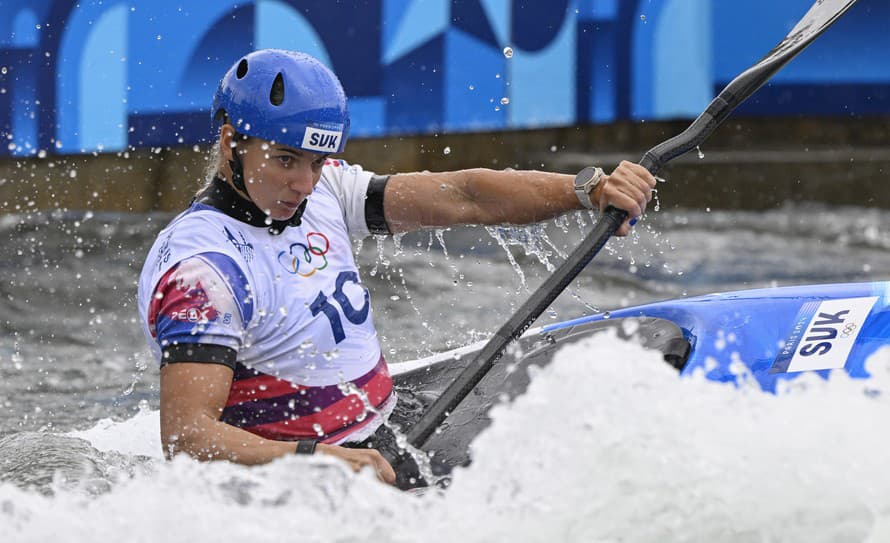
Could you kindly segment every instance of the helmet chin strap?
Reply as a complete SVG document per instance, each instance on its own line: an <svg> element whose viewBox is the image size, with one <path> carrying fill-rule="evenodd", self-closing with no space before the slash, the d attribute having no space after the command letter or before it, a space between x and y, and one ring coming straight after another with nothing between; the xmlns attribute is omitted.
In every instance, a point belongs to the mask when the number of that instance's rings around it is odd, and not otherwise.
<svg viewBox="0 0 890 543"><path fill-rule="evenodd" d="M237 142L232 153L232 159L228 161L232 174L232 183L235 188L247 196L247 200L252 204L258 208L255 203L251 199L245 183L243 165L237 151ZM270 229L279 232L283 231L286 226L300 226L302 221L302 216L308 203L308 196L298 207L295 212L289 219L283 220L272 220Z"/></svg>
<svg viewBox="0 0 890 543"><path fill-rule="evenodd" d="M232 150L232 159L228 161L232 174L232 182L235 188L250 197L245 184L244 177L243 164L238 154L237 143L234 143ZM236 133L235 138L238 137Z"/></svg>

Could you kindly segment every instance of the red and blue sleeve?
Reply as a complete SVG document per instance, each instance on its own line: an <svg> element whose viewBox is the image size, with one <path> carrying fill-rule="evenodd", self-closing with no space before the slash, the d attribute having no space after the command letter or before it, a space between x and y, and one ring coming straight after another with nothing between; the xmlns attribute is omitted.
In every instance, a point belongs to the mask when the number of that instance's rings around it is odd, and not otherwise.
<svg viewBox="0 0 890 543"><path fill-rule="evenodd" d="M202 362L223 364L234 368L238 351L242 347L247 327L253 317L254 300L246 276L233 259L223 253L203 253L188 258L171 267L157 283L148 310L149 331L162 350L162 364L181 362Z"/></svg>

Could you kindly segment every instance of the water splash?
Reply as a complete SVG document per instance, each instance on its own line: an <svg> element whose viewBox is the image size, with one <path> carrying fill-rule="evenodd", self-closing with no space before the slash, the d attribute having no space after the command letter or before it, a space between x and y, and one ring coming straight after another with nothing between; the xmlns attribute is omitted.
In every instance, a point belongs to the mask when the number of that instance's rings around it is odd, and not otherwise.
<svg viewBox="0 0 890 543"><path fill-rule="evenodd" d="M503 230L510 230L499 227L485 227L486 231L490 234L504 250L510 264L513 269L516 273L520 280L520 288L528 291L528 287L525 275L521 267L517 262L509 246L510 244L502 234Z"/></svg>
<svg viewBox="0 0 890 543"><path fill-rule="evenodd" d="M376 242L377 252L377 258L373 267L368 273L373 277L378 274L380 265L388 269L391 263L387 257L386 258L385 244L387 237L380 235L378 236L374 236Z"/></svg>
<svg viewBox="0 0 890 543"><path fill-rule="evenodd" d="M443 251L444 257L445 255L446 261L449 257L448 252L444 237L444 233L450 229L435 229L434 232L435 237Z"/></svg>

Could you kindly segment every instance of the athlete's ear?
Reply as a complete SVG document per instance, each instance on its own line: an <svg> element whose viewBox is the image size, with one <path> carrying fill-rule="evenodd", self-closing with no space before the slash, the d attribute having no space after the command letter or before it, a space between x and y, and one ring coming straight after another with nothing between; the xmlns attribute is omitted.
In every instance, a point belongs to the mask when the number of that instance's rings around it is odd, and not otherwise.
<svg viewBox="0 0 890 543"><path fill-rule="evenodd" d="M234 127L230 124L226 123L220 127L220 148L227 162L233 160L233 155L235 131Z"/></svg>

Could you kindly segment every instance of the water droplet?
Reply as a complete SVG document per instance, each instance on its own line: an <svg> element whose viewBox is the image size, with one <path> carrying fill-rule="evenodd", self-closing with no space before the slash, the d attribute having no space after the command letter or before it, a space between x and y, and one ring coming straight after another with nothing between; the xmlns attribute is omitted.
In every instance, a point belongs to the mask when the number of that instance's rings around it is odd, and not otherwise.
<svg viewBox="0 0 890 543"><path fill-rule="evenodd" d="M510 101L508 97L502 97L500 101L501 104L503 105L507 105L511 102Z"/></svg>
<svg viewBox="0 0 890 543"><path fill-rule="evenodd" d="M470 84L468 88L472 91L473 90L475 90L475 86L471 84Z"/></svg>
<svg viewBox="0 0 890 543"><path fill-rule="evenodd" d="M640 20L644 22L646 21L646 16L642 14L640 16Z"/></svg>
<svg viewBox="0 0 890 543"><path fill-rule="evenodd" d="M448 146L446 146L443 150L443 154L448 155L451 153L451 148Z"/></svg>
<svg viewBox="0 0 890 543"><path fill-rule="evenodd" d="M550 152L555 152L557 151L557 147L556 145L552 145L550 148Z"/></svg>
<svg viewBox="0 0 890 543"><path fill-rule="evenodd" d="M4 75L8 73L8 71L7 67L3 66L4 67L0 68L0 74L2 74Z"/></svg>
<svg viewBox="0 0 890 543"><path fill-rule="evenodd" d="M321 425L315 422L312 426L313 430L315 431L318 436L322 436L325 434Z"/></svg>
<svg viewBox="0 0 890 543"><path fill-rule="evenodd" d="M513 49L508 46L503 49L503 53L506 58L512 58L514 53Z"/></svg>
<svg viewBox="0 0 890 543"><path fill-rule="evenodd" d="M699 146L696 146L697 155L699 159L704 159L704 154L701 150Z"/></svg>
<svg viewBox="0 0 890 543"><path fill-rule="evenodd" d="M636 334L639 328L640 324L638 320L634 319L622 319L622 326L624 333L628 336L632 336Z"/></svg>

